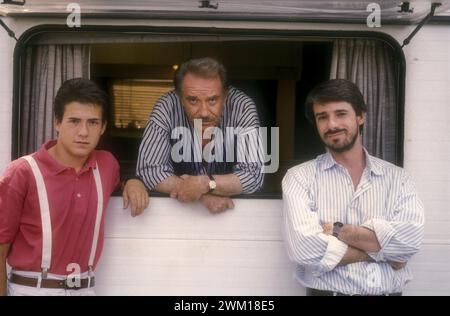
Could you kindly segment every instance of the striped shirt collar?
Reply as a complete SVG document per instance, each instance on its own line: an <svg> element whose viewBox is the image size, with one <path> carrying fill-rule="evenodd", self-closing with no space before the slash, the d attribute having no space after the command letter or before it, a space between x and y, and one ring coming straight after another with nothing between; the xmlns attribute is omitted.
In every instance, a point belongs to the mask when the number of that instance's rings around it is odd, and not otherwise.
<svg viewBox="0 0 450 316"><path fill-rule="evenodd" d="M366 167L365 169L369 170L371 175L372 174L378 176L384 175L383 174L383 166L378 162L376 158L371 156L363 146L363 150L366 158ZM318 162L321 170L324 171L329 169L335 166L342 166L336 162L333 157L331 153L327 150L328 151L324 154L318 157Z"/></svg>

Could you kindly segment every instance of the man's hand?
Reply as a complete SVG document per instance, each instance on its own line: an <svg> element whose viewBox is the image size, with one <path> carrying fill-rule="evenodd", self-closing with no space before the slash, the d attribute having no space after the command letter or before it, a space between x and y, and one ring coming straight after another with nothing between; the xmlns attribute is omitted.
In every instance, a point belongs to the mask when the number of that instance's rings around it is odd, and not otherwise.
<svg viewBox="0 0 450 316"><path fill-rule="evenodd" d="M149 202L149 198L147 190L143 182L137 179L129 179L126 183L123 189L123 207L124 209L128 208L129 203L131 203L131 216L135 217L141 214L144 209L148 206Z"/></svg>
<svg viewBox="0 0 450 316"><path fill-rule="evenodd" d="M227 197L223 197L210 194L204 194L200 199L201 203L213 214L222 212L228 209L232 209L234 208L234 204L232 200L231 199Z"/></svg>
<svg viewBox="0 0 450 316"><path fill-rule="evenodd" d="M344 256L341 260L338 265L342 266L358 262L375 262L367 253L359 249L355 248L351 246L348 246L348 248Z"/></svg>
<svg viewBox="0 0 450 316"><path fill-rule="evenodd" d="M377 252L381 250L381 247L379 243L376 235L373 231L366 228L366 227L348 224L344 224L339 233L339 240L349 245L366 252ZM333 235L333 223L325 223L321 225L323 229L323 233L327 235Z"/></svg>
<svg viewBox="0 0 450 316"><path fill-rule="evenodd" d="M388 261L388 262L394 270L398 270L404 268L407 264L407 262L400 262Z"/></svg>
<svg viewBox="0 0 450 316"><path fill-rule="evenodd" d="M177 198L181 202L192 202L200 200L203 194L207 193L209 190L209 177L205 175L193 176L187 175L183 175L180 177L183 181L178 184L175 188L169 195L173 198Z"/></svg>
<svg viewBox="0 0 450 316"><path fill-rule="evenodd" d="M327 235L332 235L333 231L333 223L324 223L323 225L322 223L323 233Z"/></svg>

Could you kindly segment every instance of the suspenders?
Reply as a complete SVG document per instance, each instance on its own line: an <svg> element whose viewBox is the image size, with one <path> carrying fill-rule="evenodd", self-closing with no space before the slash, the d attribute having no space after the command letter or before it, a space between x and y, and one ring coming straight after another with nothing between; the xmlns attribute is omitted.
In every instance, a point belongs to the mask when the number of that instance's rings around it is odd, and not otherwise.
<svg viewBox="0 0 450 316"><path fill-rule="evenodd" d="M42 272L42 277L45 278L47 277L47 272L51 264L52 242L52 233L50 213L49 208L48 201L47 192L43 178L39 168L35 160L30 156L24 156L23 158L30 164L34 177L35 177L39 201L42 226L42 238L43 242L42 247L43 251L42 256L41 266Z"/></svg>
<svg viewBox="0 0 450 316"><path fill-rule="evenodd" d="M50 268L51 264L52 242L52 233L50 213L47 192L42 174L36 162L32 156L28 155L23 157L29 164L35 178L36 182L40 208L42 227L42 238L43 242L42 247L43 251L41 264L42 274L42 278L47 278L48 269ZM103 210L103 190L98 165L93 170L97 194L97 207L96 220L94 229L94 233L88 265L89 279L92 277L93 267L98 241L101 221Z"/></svg>

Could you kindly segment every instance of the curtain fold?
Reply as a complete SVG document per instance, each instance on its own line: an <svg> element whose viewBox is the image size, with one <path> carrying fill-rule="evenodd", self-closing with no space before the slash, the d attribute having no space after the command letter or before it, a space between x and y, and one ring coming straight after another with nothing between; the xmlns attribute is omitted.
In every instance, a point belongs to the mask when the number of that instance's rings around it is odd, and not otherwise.
<svg viewBox="0 0 450 316"><path fill-rule="evenodd" d="M21 119L20 144L19 148L21 156L36 151L47 140L56 137L53 125L53 102L57 91L63 82L69 79L80 77L89 78L89 64L90 50L88 45L36 45L27 47L24 71L24 80L22 88L22 103L23 109Z"/></svg>
<svg viewBox="0 0 450 316"><path fill-rule="evenodd" d="M346 79L355 83L362 93L368 108L366 123L363 130L363 144L371 154L393 163L398 163L398 154L397 150L398 136L398 117L397 92L395 76L396 67L391 48L383 42L375 40L353 39L342 39L333 41L334 43L330 75L330 79Z"/></svg>

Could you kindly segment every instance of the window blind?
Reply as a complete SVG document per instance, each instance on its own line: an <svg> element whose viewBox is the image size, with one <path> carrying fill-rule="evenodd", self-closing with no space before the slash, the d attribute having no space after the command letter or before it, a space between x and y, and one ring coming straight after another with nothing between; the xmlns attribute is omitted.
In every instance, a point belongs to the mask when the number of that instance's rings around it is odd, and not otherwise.
<svg viewBox="0 0 450 316"><path fill-rule="evenodd" d="M173 89L173 83L169 80L153 80L119 79L112 82L112 101L113 111L112 109L114 126L121 129L143 129L146 125L150 114L156 101L165 93Z"/></svg>

